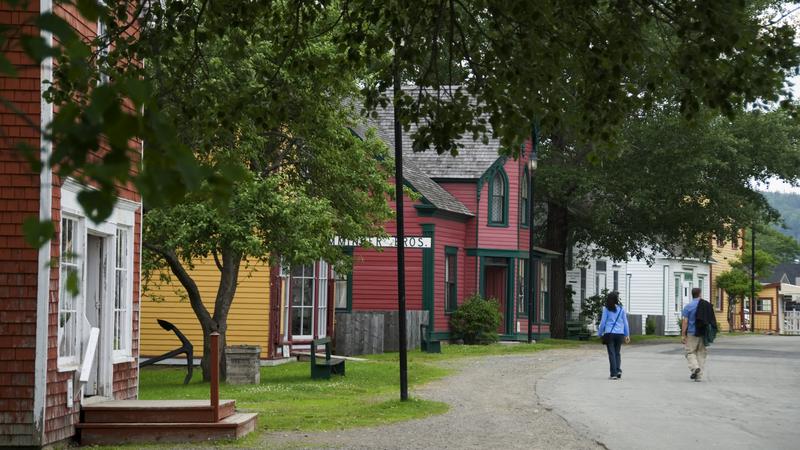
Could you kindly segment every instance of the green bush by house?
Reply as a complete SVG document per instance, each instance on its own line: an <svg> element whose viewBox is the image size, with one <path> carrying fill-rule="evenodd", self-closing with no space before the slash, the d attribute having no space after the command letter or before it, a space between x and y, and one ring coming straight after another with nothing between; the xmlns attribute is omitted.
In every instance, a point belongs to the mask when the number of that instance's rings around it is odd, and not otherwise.
<svg viewBox="0 0 800 450"><path fill-rule="evenodd" d="M469 345L478 344L489 344L498 340L498 335L497 330L500 324L501 318L498 301L491 299L484 299L477 294L473 294L453 313L450 319L450 325L452 331L456 337L463 339L464 343Z"/></svg>

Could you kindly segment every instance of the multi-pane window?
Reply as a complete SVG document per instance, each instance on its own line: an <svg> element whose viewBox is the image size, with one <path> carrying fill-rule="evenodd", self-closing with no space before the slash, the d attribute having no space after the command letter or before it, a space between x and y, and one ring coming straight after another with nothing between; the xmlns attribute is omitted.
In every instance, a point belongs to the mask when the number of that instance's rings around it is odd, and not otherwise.
<svg viewBox="0 0 800 450"><path fill-rule="evenodd" d="M109 52L109 48L107 44L108 38L106 37L107 27L102 17L97 22L97 38L100 43L100 47L98 49L98 57L97 62L99 66L99 84L104 84L108 83L109 79L107 64L106 58L107 59Z"/></svg>
<svg viewBox="0 0 800 450"><path fill-rule="evenodd" d="M528 308L527 277L526 278L528 260L519 259L517 267L517 310L520 315L525 315L527 318Z"/></svg>
<svg viewBox="0 0 800 450"><path fill-rule="evenodd" d="M457 299L457 255L454 250L446 249L445 260L445 308L448 313L456 310L458 306Z"/></svg>
<svg viewBox="0 0 800 450"><path fill-rule="evenodd" d="M114 269L114 284L115 282L113 317L113 350L119 356L130 356L131 330L131 308L131 273L129 248L130 240L130 230L119 227L116 231L116 251Z"/></svg>
<svg viewBox="0 0 800 450"><path fill-rule="evenodd" d="M724 238L722 236L718 236L716 239L716 243L717 247L723 247L725 244Z"/></svg>
<svg viewBox="0 0 800 450"><path fill-rule="evenodd" d="M82 278L82 266L78 254L81 248L79 228L80 223L75 219L62 216L61 226L60 279L58 309L58 365L73 365L78 363L78 311L81 292L76 292L80 285Z"/></svg>
<svg viewBox="0 0 800 450"><path fill-rule="evenodd" d="M334 305L337 310L349 310L348 299L348 282L349 274L335 271L333 272L334 282Z"/></svg>
<svg viewBox="0 0 800 450"><path fill-rule="evenodd" d="M526 169L523 173L522 181L520 187L520 223L523 225L528 225L529 221L529 184L530 184L528 171Z"/></svg>
<svg viewBox="0 0 800 450"><path fill-rule="evenodd" d="M539 282L541 297L540 320L543 322L548 322L550 314L549 284L549 264L544 262L540 263L540 278Z"/></svg>
<svg viewBox="0 0 800 450"><path fill-rule="evenodd" d="M761 313L771 313L772 309L772 299L768 298L759 298L756 302L756 312Z"/></svg>
<svg viewBox="0 0 800 450"><path fill-rule="evenodd" d="M723 292L724 292L722 288L717 288L717 290L715 298L715 309L718 311L722 311L723 307Z"/></svg>
<svg viewBox="0 0 800 450"><path fill-rule="evenodd" d="M737 250L739 247L739 238L738 233L737 231L733 231L732 236L732 242L731 240L732 248L733 250Z"/></svg>
<svg viewBox="0 0 800 450"><path fill-rule="evenodd" d="M587 269L583 266L580 270L580 299L582 302L586 299L587 289Z"/></svg>
<svg viewBox="0 0 800 450"><path fill-rule="evenodd" d="M493 175L491 186L491 200L490 223L505 223L505 181L503 176L499 171Z"/></svg>
<svg viewBox="0 0 800 450"><path fill-rule="evenodd" d="M619 271L614 269L613 274L613 291L618 292L619 290Z"/></svg>
<svg viewBox="0 0 800 450"><path fill-rule="evenodd" d="M314 290L314 264L307 265L298 265L291 268L290 293L291 315L291 333L295 336L311 336L313 332L313 312Z"/></svg>
<svg viewBox="0 0 800 450"><path fill-rule="evenodd" d="M317 321L318 325L317 330L318 336L327 336L328 285L328 263L324 261L319 261L319 277L317 303Z"/></svg>
<svg viewBox="0 0 800 450"><path fill-rule="evenodd" d="M705 290L705 276L701 275L698 275L698 286L697 286L700 290L701 294L700 295L701 299L703 297L703 293Z"/></svg>

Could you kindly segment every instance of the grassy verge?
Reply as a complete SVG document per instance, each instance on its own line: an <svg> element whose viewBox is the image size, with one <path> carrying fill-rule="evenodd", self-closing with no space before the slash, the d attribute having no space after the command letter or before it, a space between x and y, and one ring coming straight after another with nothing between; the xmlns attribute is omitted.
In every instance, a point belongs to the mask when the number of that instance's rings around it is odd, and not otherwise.
<svg viewBox="0 0 800 450"><path fill-rule="evenodd" d="M463 358L487 356L495 356L530 353L557 348L571 348L581 345L579 341L550 339L545 339L534 344L520 343L509 344L505 343L498 343L487 345L442 345L442 353L436 354L423 353L418 350L410 351L408 355L410 361L431 363L432 362ZM377 355L370 355L369 359L375 361L398 361L399 353L385 353Z"/></svg>
<svg viewBox="0 0 800 450"><path fill-rule="evenodd" d="M368 356L365 362L347 361L347 374L343 377L334 376L331 380L310 380L309 362L295 362L273 367L261 367L261 384L240 386L221 384L220 398L235 399L239 410L259 413L258 431L239 441L218 443L233 446L256 446L261 432L278 431L319 431L379 425L421 418L446 412L449 407L443 403L417 399L402 403L397 399L399 395L398 352ZM437 362L461 358L530 353L555 348L574 347L580 345L577 341L545 340L535 344L497 344L482 346L444 345L441 354L422 353L417 350L408 352L409 386L420 385L443 377L451 373L451 369L439 366ZM209 385L199 381L199 373L189 385L182 384L186 369L158 366L142 369L140 376L140 399L208 399Z"/></svg>
<svg viewBox="0 0 800 450"><path fill-rule="evenodd" d="M443 413L448 409L446 404L423 400L404 402L395 401L395 392L399 390L396 364L378 361L359 362L347 361L347 375L343 377L335 376L328 380L310 380L309 362L295 362L273 367L261 367L261 384L237 386L223 383L220 388L220 398L236 399L238 410L259 413L258 431L298 430L313 431L376 425L413 419ZM193 382L184 386L181 381L186 371L177 368L149 367L141 371L140 399L208 399L209 385L200 381L199 373ZM445 368L409 361L409 384L415 385L441 378L449 373ZM250 438L236 444L244 445L252 444Z"/></svg>

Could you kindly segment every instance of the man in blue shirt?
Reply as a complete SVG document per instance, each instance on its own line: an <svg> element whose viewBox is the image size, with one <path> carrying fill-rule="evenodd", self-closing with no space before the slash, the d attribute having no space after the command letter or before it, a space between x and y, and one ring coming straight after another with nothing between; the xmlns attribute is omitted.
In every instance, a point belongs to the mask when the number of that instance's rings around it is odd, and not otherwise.
<svg viewBox="0 0 800 450"><path fill-rule="evenodd" d="M696 319L698 306L700 301L701 289L697 288L692 288L692 301L683 307L682 314L682 343L684 344L686 357L691 374L690 378L695 381L700 382L704 374L704 369L707 353L703 337L695 335L697 326Z"/></svg>

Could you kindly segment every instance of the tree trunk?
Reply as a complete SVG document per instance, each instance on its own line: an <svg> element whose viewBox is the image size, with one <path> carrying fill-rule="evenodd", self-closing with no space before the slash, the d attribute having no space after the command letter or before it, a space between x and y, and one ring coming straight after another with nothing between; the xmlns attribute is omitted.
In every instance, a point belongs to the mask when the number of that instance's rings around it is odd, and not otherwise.
<svg viewBox="0 0 800 450"><path fill-rule="evenodd" d="M220 335L219 346L220 378L222 382L227 379L226 347L227 318L236 292L241 261L241 255L229 248L223 247L221 251L222 261L218 260L215 254L215 262L220 272L219 284L215 302L213 316L207 320L205 324L201 321L204 337L204 350L201 365L204 381L209 381L211 373L210 358L211 353L210 342L210 332L217 331Z"/></svg>
<svg viewBox="0 0 800 450"><path fill-rule="evenodd" d="M227 373L225 357L227 318L236 290L239 270L242 256L238 253L229 248L221 248L222 260L221 262L214 253L214 259L220 273L219 286L215 302L213 316L209 312L202 300L199 288L181 262L175 251L161 248L148 242L143 242L145 247L163 257L173 273L178 279L186 291L193 311L199 322L203 333L203 356L201 362L203 381L210 381L211 373L210 361L211 349L210 333L217 331L220 335L219 341L220 355L220 375L221 381L225 381Z"/></svg>
<svg viewBox="0 0 800 450"><path fill-rule="evenodd" d="M728 305L728 312L727 316L729 328L729 331L732 332L735 330L735 325L734 314L735 302L733 301L731 296L729 294Z"/></svg>
<svg viewBox="0 0 800 450"><path fill-rule="evenodd" d="M546 226L545 243L545 248L559 252L559 256L551 261L550 270L550 283L549 290L551 306L550 311L550 333L552 338L566 339L566 269L565 258L568 246L568 236L569 212L564 206L548 201L548 213Z"/></svg>

